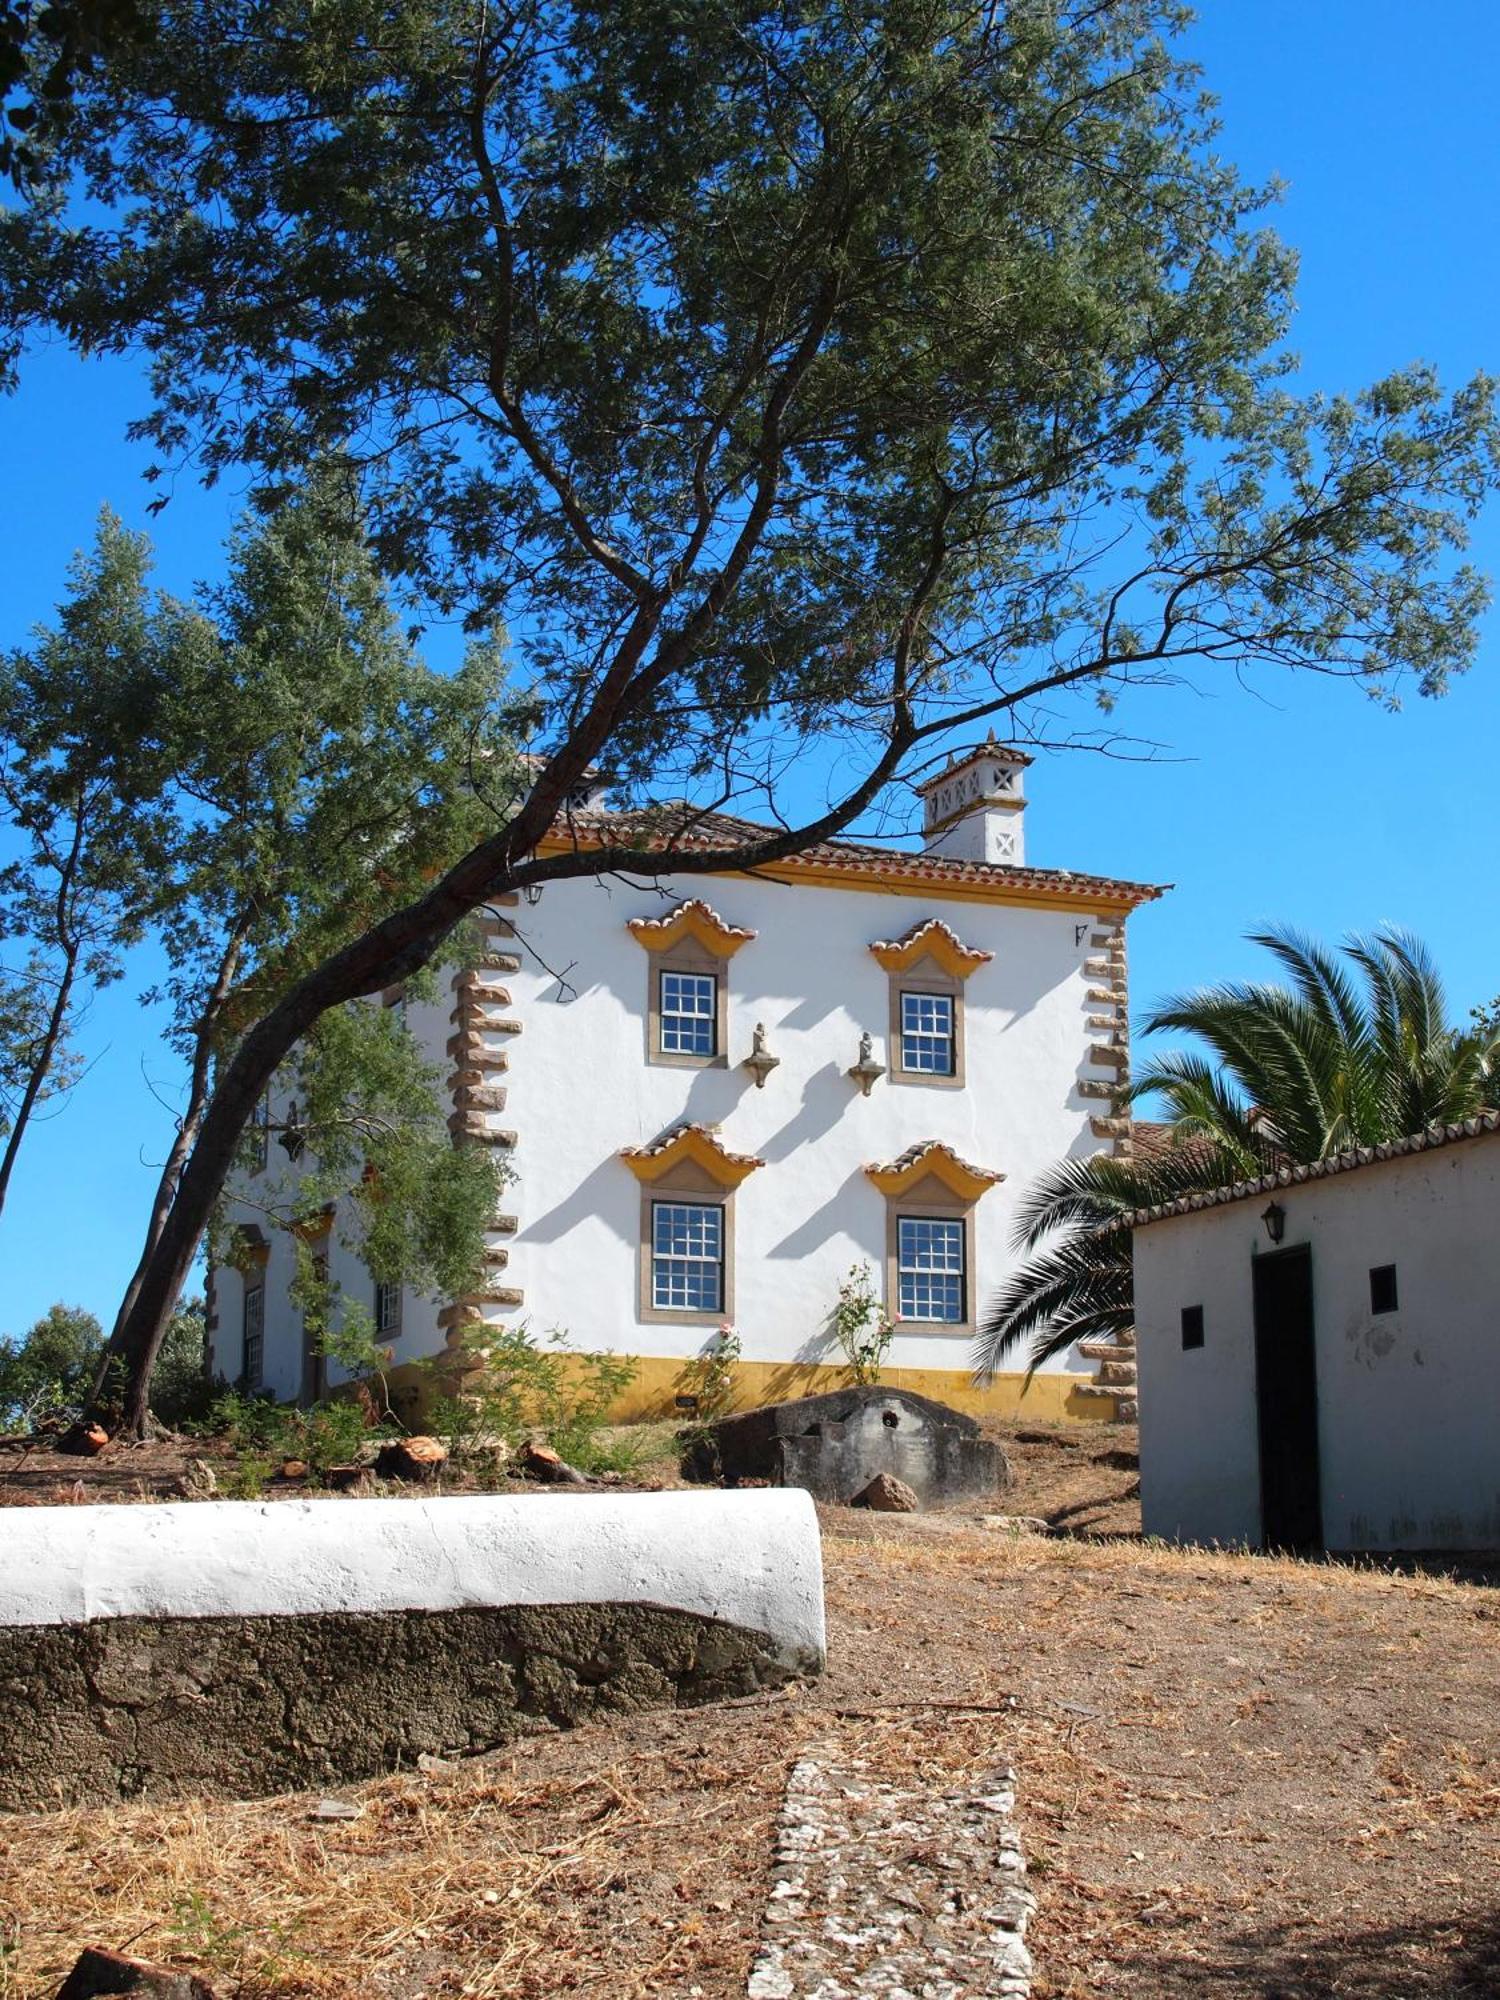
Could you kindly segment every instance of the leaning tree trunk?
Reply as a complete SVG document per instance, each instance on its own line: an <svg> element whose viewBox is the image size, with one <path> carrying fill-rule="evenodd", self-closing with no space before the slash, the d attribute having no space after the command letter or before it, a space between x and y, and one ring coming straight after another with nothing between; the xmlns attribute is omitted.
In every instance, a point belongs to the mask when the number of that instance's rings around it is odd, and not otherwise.
<svg viewBox="0 0 1500 2000"><path fill-rule="evenodd" d="M69 1002L75 979L79 946L73 945L67 951L55 998L41 1044L32 1065L0 1162L0 1212L4 1207L17 1158L31 1118L51 1072L56 1053L63 1036Z"/></svg>
<svg viewBox="0 0 1500 2000"><path fill-rule="evenodd" d="M120 1365L115 1347L133 1310L151 1260L172 1209L180 1176L196 1148L211 1093L211 1075L215 1036L243 953L245 924L236 924L220 962L213 988L196 1025L187 1103L157 1184L142 1250L118 1311L110 1341L91 1391L91 1403L105 1403L108 1379ZM195 1242L189 1261L198 1253ZM149 1395L149 1368L145 1387Z"/></svg>
<svg viewBox="0 0 1500 2000"><path fill-rule="evenodd" d="M149 1428L149 1386L159 1350L214 1208L233 1165L245 1125L282 1062L323 1013L411 973L426 962L464 912L434 915L430 898L392 918L302 979L248 1034L222 1072L183 1164L169 1203L155 1227L155 1237L138 1268L108 1344L88 1414L123 1434L145 1437Z"/></svg>
<svg viewBox="0 0 1500 2000"><path fill-rule="evenodd" d="M509 827L467 853L421 899L393 913L306 975L249 1031L220 1076L135 1291L111 1335L97 1391L86 1414L131 1435L145 1436L149 1424L148 1389L158 1352L251 1113L281 1064L323 1013L418 972L464 918L487 899L511 889L523 860L530 882L609 871L711 873L761 866L839 832L877 795L914 739L904 712L879 757L852 792L814 821L735 849L662 852L645 846L585 858L575 853L535 864L529 858L588 764L600 753L614 718L601 697L595 711L548 768ZM106 1385L119 1380L118 1402Z"/></svg>

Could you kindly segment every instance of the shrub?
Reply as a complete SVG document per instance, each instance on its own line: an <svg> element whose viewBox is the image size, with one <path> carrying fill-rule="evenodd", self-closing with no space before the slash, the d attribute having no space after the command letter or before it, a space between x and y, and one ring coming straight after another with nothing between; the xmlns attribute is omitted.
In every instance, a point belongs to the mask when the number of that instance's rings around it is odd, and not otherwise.
<svg viewBox="0 0 1500 2000"><path fill-rule="evenodd" d="M523 1324L512 1326L477 1326L460 1343L466 1366L459 1392L438 1395L431 1406L431 1422L456 1457L494 1440L515 1448L528 1439L539 1439L583 1472L627 1468L639 1454L628 1442L607 1442L599 1437L612 1405L637 1374L637 1364L628 1357L574 1351L564 1331L554 1330L544 1348ZM440 1382L452 1372L452 1357L439 1355L426 1364Z"/></svg>
<svg viewBox="0 0 1500 2000"><path fill-rule="evenodd" d="M722 1468L712 1427L731 1409L738 1387L737 1372L742 1354L741 1340L732 1324L725 1321L702 1352L685 1363L676 1380L681 1394L693 1397L693 1420L677 1432L683 1476L708 1484L721 1478Z"/></svg>
<svg viewBox="0 0 1500 2000"><path fill-rule="evenodd" d="M178 1429L206 1418L219 1392L208 1372L207 1360L205 1304L201 1298L186 1302L171 1318L153 1371L150 1398L152 1412L162 1423Z"/></svg>
<svg viewBox="0 0 1500 2000"><path fill-rule="evenodd" d="M829 1320L830 1337L843 1354L854 1385L878 1384L884 1360L894 1334L894 1324L878 1299L873 1272L867 1262L854 1264L841 1284Z"/></svg>
<svg viewBox="0 0 1500 2000"><path fill-rule="evenodd" d="M225 1438L244 1466L288 1459L303 1460L314 1475L350 1462L373 1435L388 1435L391 1426L382 1424L372 1431L360 1401L337 1396L306 1410L279 1404L267 1396L246 1396L235 1389L219 1392L204 1423L196 1428Z"/></svg>
<svg viewBox="0 0 1500 2000"><path fill-rule="evenodd" d="M0 1434L26 1433L48 1417L68 1421L80 1415L103 1353L104 1337L99 1320L90 1312L58 1303L36 1322L20 1342L0 1341Z"/></svg>

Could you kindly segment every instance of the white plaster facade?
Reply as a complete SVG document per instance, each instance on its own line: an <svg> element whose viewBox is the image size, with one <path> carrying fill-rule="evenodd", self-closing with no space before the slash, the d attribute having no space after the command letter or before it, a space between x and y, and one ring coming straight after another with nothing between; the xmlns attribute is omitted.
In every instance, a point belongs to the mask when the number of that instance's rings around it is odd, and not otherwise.
<svg viewBox="0 0 1500 2000"><path fill-rule="evenodd" d="M1500 1120L1489 1118L1446 1135L1425 1135L1391 1157L1348 1156L1290 1185L1260 1184L1230 1200L1148 1221L1134 1235L1144 1532L1172 1539L1257 1545L1263 1540L1252 1263L1272 1250L1262 1213L1273 1199L1285 1212L1283 1247L1310 1246L1319 1475L1324 1543L1333 1549L1494 1549L1500 1546L1500 1228ZM1395 1309L1373 1311L1371 1271L1394 1268ZM1203 1345L1183 1349L1182 1312L1201 1306Z"/></svg>
<svg viewBox="0 0 1500 2000"><path fill-rule="evenodd" d="M572 1345L677 1363L702 1351L714 1327L641 1312L642 1183L621 1154L651 1146L685 1123L711 1128L725 1151L760 1161L734 1193L733 1316L747 1361L768 1366L836 1361L825 1327L841 1279L861 1260L885 1277L889 1202L865 1172L931 1140L1001 1179L975 1202L970 1308L981 1307L1013 1259L1010 1236L1019 1193L1043 1166L1116 1143L1110 1100L1128 1058L1123 926L1128 909L1160 892L1113 880L985 862L985 824L957 856L948 819L923 853L898 855L836 842L773 873L555 882L503 911L497 1001L472 1015L470 1048L496 1067L482 1127L515 1135L495 1283L474 1314L567 1332ZM754 933L721 964L726 990L722 1060L695 1069L653 1061L650 997L656 959L630 921L664 919L692 899L708 905L725 927ZM962 979L964 1060L961 1079L894 1081L890 1048L892 975L870 950L937 918L981 961ZM301 1324L285 1293L294 1266L291 1242L272 1237L264 1271L263 1384L283 1398L298 1394L302 1378ZM887 1362L892 1378L942 1393L932 1371L967 1384L972 1334L934 1324L899 1328ZM215 1272L214 1367L232 1380L242 1368L244 1275ZM397 1364L439 1351L455 1313L407 1292L394 1345ZM456 1062L454 998L409 1013L425 1044ZM368 1300L373 1287L334 1231L330 1274L347 1295ZM885 1072L865 1095L851 1075L865 1034ZM776 1062L761 1088L745 1065L758 1025ZM1019 826L1015 797L996 807L982 785L974 817Z"/></svg>

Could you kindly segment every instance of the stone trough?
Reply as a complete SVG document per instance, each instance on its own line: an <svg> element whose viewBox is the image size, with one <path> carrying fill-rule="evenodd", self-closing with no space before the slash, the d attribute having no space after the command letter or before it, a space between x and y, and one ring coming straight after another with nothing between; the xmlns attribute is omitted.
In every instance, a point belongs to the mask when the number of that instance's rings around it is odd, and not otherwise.
<svg viewBox="0 0 1500 2000"><path fill-rule="evenodd" d="M432 1754L479 1753L533 1726L560 1726L653 1704L697 1703L747 1693L823 1667L825 1639L820 1545L814 1509L805 1492L766 1492L185 1503L6 1510L0 1571L0 1808L19 1809L197 1792L247 1796L364 1778Z"/></svg>
<svg viewBox="0 0 1500 2000"><path fill-rule="evenodd" d="M864 1385L792 1400L719 1420L711 1430L725 1484L745 1480L768 1481L772 1486L804 1489L825 1502L852 1504L882 1475L907 1485L921 1507L933 1507L992 1495L1009 1483L1009 1468L1001 1448L982 1436L976 1420L920 1394L883 1385Z"/></svg>

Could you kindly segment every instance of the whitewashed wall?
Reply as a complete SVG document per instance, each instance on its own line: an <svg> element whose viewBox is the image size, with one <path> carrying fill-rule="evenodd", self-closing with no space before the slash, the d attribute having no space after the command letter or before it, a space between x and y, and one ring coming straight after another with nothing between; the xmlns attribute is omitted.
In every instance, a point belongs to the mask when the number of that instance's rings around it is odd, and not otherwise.
<svg viewBox="0 0 1500 2000"><path fill-rule="evenodd" d="M1332 1549L1500 1548L1500 1135L1486 1135L1282 1190L1275 1196L1287 1212L1284 1246L1311 1244L1324 1534ZM1135 1234L1143 1516L1146 1533L1179 1539L1259 1542L1261 1531L1250 1261L1269 1246L1260 1216L1269 1196L1153 1223ZM1400 1309L1376 1316L1370 1312L1369 1270L1395 1263ZM1205 1345L1181 1350L1180 1310L1204 1306Z"/></svg>
<svg viewBox="0 0 1500 2000"><path fill-rule="evenodd" d="M1111 1072L1088 1068L1084 962L1098 913L998 905L731 878L687 878L655 887L586 881L547 886L538 905L511 908L523 970L496 978L510 991L522 1034L489 1039L508 1054L506 1107L491 1122L517 1132L516 1181L502 1203L520 1222L503 1281L524 1291L524 1306L489 1315L567 1331L577 1347L681 1358L700 1351L709 1335L702 1325L642 1325L636 1317L641 1185L618 1156L686 1119L718 1125L724 1146L766 1159L737 1192L736 1319L747 1359L775 1362L829 1358L822 1331L840 1280L857 1259L883 1272L886 1202L861 1171L925 1139L943 1139L965 1158L1008 1176L977 1207L978 1295L981 1306L1014 1258L1008 1244L1016 1199L1030 1178L1061 1156L1098 1150L1089 1119L1105 1107L1078 1094L1080 1076L1112 1082ZM889 978L867 948L937 915L967 943L995 954L966 981L966 1088L877 1084L867 1100L846 1075L866 1029L888 1064ZM694 895L757 936L729 961L729 1067L687 1071L646 1062L649 955L626 928L628 918L662 915ZM300 1330L284 1299L284 1246L275 1251L267 1288L266 1381L290 1394L300 1373ZM971 1337L927 1331L897 1335L891 1367L967 1369ZM406 1294L397 1362L437 1350L436 1304ZM227 1274L220 1283L218 1366L233 1375L240 1354L237 1280ZM761 1091L740 1066L759 1021L780 1064ZM451 1031L448 1001L412 1013L439 1060ZM370 1284L345 1253L335 1253L333 1275L367 1304Z"/></svg>

